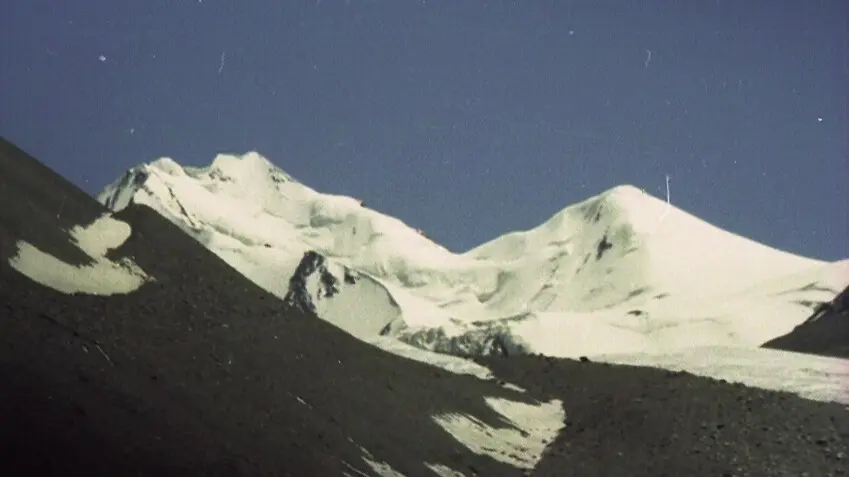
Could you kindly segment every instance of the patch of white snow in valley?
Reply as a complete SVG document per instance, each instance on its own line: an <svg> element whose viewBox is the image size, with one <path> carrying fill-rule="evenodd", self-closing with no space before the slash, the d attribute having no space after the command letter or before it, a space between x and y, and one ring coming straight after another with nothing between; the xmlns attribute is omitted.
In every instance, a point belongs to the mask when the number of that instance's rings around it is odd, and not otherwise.
<svg viewBox="0 0 849 477"><path fill-rule="evenodd" d="M735 382L758 388L790 392L809 399L828 402L838 402L849 406L849 360L760 348L699 347L694 349L662 354L608 354L591 356L591 360L620 364L648 366L672 370L682 370L698 375Z"/></svg>
<svg viewBox="0 0 849 477"><path fill-rule="evenodd" d="M782 319L787 308L775 303L772 307L762 304L755 308L748 308L753 316L765 316L764 321L752 323L738 318L739 313L718 314L686 312L662 314L643 311L638 315L622 309L592 312L532 313L510 318L479 323L450 324L440 327L403 328L395 335L401 340L422 348L450 354L504 354L543 354L548 356L576 358L580 356L604 353L652 353L719 344L726 346L758 346L769 339L787 332L801 319L791 314L796 319ZM757 326L757 323L770 324L774 326Z"/></svg>
<svg viewBox="0 0 849 477"><path fill-rule="evenodd" d="M490 407L500 414L510 423L510 427L498 429L489 426L474 417L460 414L446 414L434 416L436 422L462 444L477 454L488 456L498 461L524 469L531 469L535 467L548 444L552 442L564 425L565 415L561 401L555 400L537 405L521 403L498 398L488 397L484 399Z"/></svg>
<svg viewBox="0 0 849 477"><path fill-rule="evenodd" d="M492 372L487 368L470 360L446 354L429 351L407 344L393 338L380 336L367 341L375 346L395 355L427 364L443 369L456 374L465 374L477 377L484 380L490 380L494 379ZM504 386L521 392L525 391L517 386L504 385Z"/></svg>
<svg viewBox="0 0 849 477"><path fill-rule="evenodd" d="M632 301L589 311L531 312L500 319L403 328L396 335L402 340L430 350L459 354L490 349L484 342L497 336L509 354L538 353L555 357L576 358L580 356L613 353L662 353L708 346L756 348L765 342L789 332L807 318L817 304L831 299L844 287L849 275L849 260L813 266L786 276L779 276L742 292L717 297L661 296L639 301Z"/></svg>
<svg viewBox="0 0 849 477"><path fill-rule="evenodd" d="M36 282L66 294L80 293L100 295L126 294L134 291L151 278L131 260L125 259L116 262L104 257L107 252L121 246L131 234L130 225L105 215L86 227L75 226L69 233L71 241L92 259L92 263L81 266L76 266L65 262L21 240L17 244L18 252L8 260L10 265L16 270Z"/></svg>

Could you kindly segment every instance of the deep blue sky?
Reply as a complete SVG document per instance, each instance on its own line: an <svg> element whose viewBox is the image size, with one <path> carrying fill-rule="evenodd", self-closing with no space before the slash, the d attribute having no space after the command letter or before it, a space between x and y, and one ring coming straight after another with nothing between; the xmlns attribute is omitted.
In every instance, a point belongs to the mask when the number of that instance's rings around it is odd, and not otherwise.
<svg viewBox="0 0 849 477"><path fill-rule="evenodd" d="M0 3L0 134L21 146L92 194L136 164L167 155L184 164L206 164L219 152L259 151L298 179L321 191L358 196L373 208L400 218L453 250L462 251L508 231L535 226L565 206L618 184L631 183L663 198L666 173L671 175L672 203L719 226L783 249L828 260L849 257L849 132L848 3L844 0L461 1L353 0L120 0L5 0Z"/></svg>

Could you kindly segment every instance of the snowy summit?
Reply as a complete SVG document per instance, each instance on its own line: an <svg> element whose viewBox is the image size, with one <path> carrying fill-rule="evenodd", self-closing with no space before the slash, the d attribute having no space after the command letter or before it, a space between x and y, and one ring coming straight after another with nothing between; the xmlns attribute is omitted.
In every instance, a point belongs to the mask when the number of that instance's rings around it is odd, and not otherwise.
<svg viewBox="0 0 849 477"><path fill-rule="evenodd" d="M132 169L97 196L99 201L117 212L131 203L146 204L176 224L261 287L367 341L384 344L388 338L429 351L459 355L534 353L563 357L606 355L620 353L666 353L701 346L754 348L793 329L807 318L814 306L829 300L848 283L849 261L827 263L782 252L716 227L635 187L624 184L567 207L533 230L509 232L462 254L453 253L399 220L371 209L355 198L318 192L296 180L256 152L240 156L220 155L207 167L183 167L167 157Z"/></svg>

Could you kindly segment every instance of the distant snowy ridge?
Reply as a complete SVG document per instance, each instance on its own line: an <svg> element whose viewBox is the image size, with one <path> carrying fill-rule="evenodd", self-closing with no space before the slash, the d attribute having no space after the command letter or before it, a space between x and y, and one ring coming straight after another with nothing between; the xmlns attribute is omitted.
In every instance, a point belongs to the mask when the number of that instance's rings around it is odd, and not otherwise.
<svg viewBox="0 0 849 477"><path fill-rule="evenodd" d="M209 167L182 167L168 158L134 168L98 195L100 201L116 211L132 202L145 204L159 211L260 286L367 341L393 339L426 350L459 355L529 353L569 356L669 351L696 346L755 346L789 331L809 316L811 308L829 299L849 282L849 262L826 263L779 251L715 227L632 186L619 186L567 208L532 230L508 233L463 254L452 253L401 221L367 208L356 198L320 193L298 182L255 152L239 156L219 155Z"/></svg>

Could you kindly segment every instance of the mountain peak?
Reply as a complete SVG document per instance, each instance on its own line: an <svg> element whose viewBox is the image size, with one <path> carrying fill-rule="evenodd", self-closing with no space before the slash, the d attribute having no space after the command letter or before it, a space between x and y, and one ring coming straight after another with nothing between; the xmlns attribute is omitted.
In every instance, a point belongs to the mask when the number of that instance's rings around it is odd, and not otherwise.
<svg viewBox="0 0 849 477"><path fill-rule="evenodd" d="M184 170L182 166L169 157L162 157L151 162L150 164L138 166L132 169L147 168L151 168L173 175L183 174Z"/></svg>
<svg viewBox="0 0 849 477"><path fill-rule="evenodd" d="M212 179L243 184L247 187L257 186L270 183L297 182L293 178L261 154L255 151L250 151L242 155L224 154L218 154L209 166L201 167L189 167L183 168L188 174L194 177L207 176Z"/></svg>
<svg viewBox="0 0 849 477"><path fill-rule="evenodd" d="M600 194L601 196L612 197L636 197L641 196L648 195L644 190L635 186L631 184L622 184L613 187L605 191Z"/></svg>
<svg viewBox="0 0 849 477"><path fill-rule="evenodd" d="M665 201L650 194L644 190L628 183L611 188L584 202L596 203L596 205L605 204L618 211L629 215L638 214L642 212L650 211L656 215L662 214L665 209L670 207Z"/></svg>
<svg viewBox="0 0 849 477"><path fill-rule="evenodd" d="M626 184L616 186L575 204L567 206L559 211L542 224L527 230L516 230L496 238L467 252L468 256L479 258L496 258L514 260L554 243L565 243L571 241L577 235L595 234L594 230L598 232L599 238L610 230L624 227L634 231L646 228L643 224L655 224L658 218L671 209L664 201L650 195L636 186Z"/></svg>
<svg viewBox="0 0 849 477"><path fill-rule="evenodd" d="M223 154L218 154L212 162L209 168L225 172L237 173L244 171L253 171L257 172L278 169L269 160L256 151L249 151L243 155Z"/></svg>

